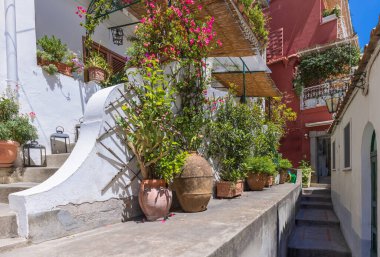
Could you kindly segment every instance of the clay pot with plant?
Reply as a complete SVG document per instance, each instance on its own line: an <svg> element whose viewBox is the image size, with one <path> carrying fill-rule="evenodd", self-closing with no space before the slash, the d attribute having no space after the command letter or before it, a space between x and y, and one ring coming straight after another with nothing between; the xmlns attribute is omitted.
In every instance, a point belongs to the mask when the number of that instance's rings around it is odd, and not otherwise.
<svg viewBox="0 0 380 257"><path fill-rule="evenodd" d="M11 167L16 159L17 159L18 147L28 141L37 139L37 132L35 127L31 124L27 115L19 115L19 106L14 98L9 98L1 97L0 100L0 167Z"/></svg>
<svg viewBox="0 0 380 257"><path fill-rule="evenodd" d="M264 188L267 181L269 175L273 175L275 171L275 166L272 160L269 156L261 156L257 157L251 157L247 158L244 164L247 172L248 173L247 182L250 189L254 191L262 191Z"/></svg>
<svg viewBox="0 0 380 257"><path fill-rule="evenodd" d="M89 78L89 81L104 82L106 81L111 74L111 70L109 65L107 62L99 53L95 52L91 52L90 56L86 59L85 68L87 70Z"/></svg>
<svg viewBox="0 0 380 257"><path fill-rule="evenodd" d="M280 184L284 184L288 179L288 169L292 168L292 163L287 159L282 159L282 157L279 161L279 166L278 164L279 169L280 179Z"/></svg>
<svg viewBox="0 0 380 257"><path fill-rule="evenodd" d="M171 108L174 100L173 91L169 89L162 70L159 70L156 61L152 60L147 62L145 66L138 70L135 75L139 75L144 79L140 84L132 82L126 84L128 95L125 96L130 100L121 107L125 114L125 118L118 118L118 122L125 136L128 147L136 157L141 173L143 179L140 185L139 196L139 204L147 219L151 221L164 217L168 214L172 201L172 191L167 187L175 175L179 173L187 155L179 150L174 139L175 131L173 128L173 122L174 116ZM178 151L174 154L173 155L173 151Z"/></svg>

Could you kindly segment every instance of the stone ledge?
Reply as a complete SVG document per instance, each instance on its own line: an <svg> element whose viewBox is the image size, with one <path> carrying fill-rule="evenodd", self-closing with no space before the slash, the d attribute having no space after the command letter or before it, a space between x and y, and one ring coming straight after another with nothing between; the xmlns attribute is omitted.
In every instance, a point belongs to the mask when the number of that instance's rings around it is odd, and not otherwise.
<svg viewBox="0 0 380 257"><path fill-rule="evenodd" d="M261 192L244 192L242 197L230 200L211 200L207 211L199 213L184 213L178 212L166 221L149 222L133 221L111 225L90 231L12 251L0 256L48 256L53 253L60 253L60 256L161 256L189 256L193 257L220 256L226 257L249 256L267 257L278 256L286 256L286 246L290 232L294 225L295 216L297 203L300 195L301 189L299 184L285 184L272 187Z"/></svg>

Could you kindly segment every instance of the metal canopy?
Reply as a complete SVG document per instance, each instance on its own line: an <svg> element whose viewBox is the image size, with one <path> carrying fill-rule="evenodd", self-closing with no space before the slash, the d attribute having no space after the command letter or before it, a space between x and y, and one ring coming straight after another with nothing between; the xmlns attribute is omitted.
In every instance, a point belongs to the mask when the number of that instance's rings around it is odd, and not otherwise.
<svg viewBox="0 0 380 257"><path fill-rule="evenodd" d="M211 58L213 64L212 75L224 88L230 88L232 84L235 88L237 96L240 96L242 102L246 102L246 97L272 97L281 96L280 92L269 75L271 72L260 55L254 55L256 56L240 57L215 57ZM220 86L213 86L217 89L220 89Z"/></svg>
<svg viewBox="0 0 380 257"><path fill-rule="evenodd" d="M115 12L123 9L138 3L142 1L138 0L109 0L109 2L102 4L104 5L103 12L96 17L94 18L99 18L111 14ZM95 8L98 3L98 0L92 0L89 5L88 9L87 10L88 13L91 14L94 12ZM108 4L112 4L110 8L106 8L106 4L107 6Z"/></svg>

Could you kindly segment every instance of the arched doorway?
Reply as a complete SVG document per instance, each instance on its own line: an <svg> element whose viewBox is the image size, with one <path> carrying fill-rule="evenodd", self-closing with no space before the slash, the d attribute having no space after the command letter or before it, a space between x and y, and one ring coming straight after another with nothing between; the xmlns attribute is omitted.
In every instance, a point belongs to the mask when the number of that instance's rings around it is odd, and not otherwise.
<svg viewBox="0 0 380 257"><path fill-rule="evenodd" d="M371 257L377 257L377 149L376 134L377 133L373 132L371 142L371 151L370 155L371 165Z"/></svg>

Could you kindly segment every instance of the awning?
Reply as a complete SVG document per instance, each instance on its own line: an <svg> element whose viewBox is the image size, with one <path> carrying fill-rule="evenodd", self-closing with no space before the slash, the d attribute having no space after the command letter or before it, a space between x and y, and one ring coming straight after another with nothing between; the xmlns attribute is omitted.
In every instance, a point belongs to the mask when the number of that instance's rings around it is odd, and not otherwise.
<svg viewBox="0 0 380 257"><path fill-rule="evenodd" d="M270 70L266 65L264 60L258 55L254 56L244 57L217 57L211 58L213 67L212 72L213 77L225 88L229 88L234 85L237 95L237 96L254 97L277 97L281 96L281 93L275 85L269 74L272 72ZM217 85L212 86L217 89L224 89Z"/></svg>

